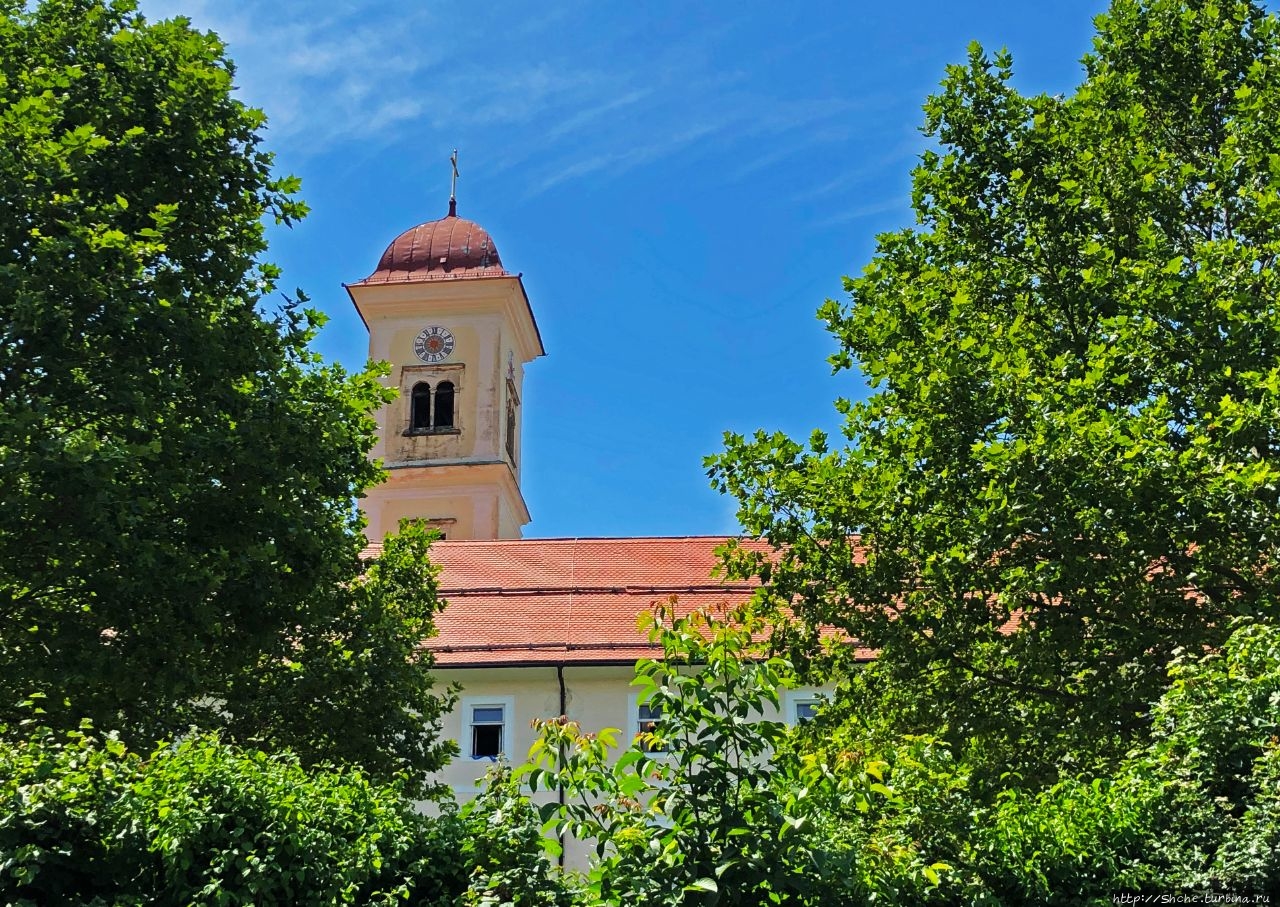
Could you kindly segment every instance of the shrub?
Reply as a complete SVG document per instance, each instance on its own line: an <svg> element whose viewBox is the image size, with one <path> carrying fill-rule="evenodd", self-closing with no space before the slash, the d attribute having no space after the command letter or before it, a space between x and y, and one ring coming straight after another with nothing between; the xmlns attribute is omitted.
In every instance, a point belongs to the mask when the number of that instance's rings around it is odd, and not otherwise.
<svg viewBox="0 0 1280 907"><path fill-rule="evenodd" d="M462 857L463 824L447 803L438 818L422 815L396 785L376 785L358 770L304 769L292 755L239 750L211 737L196 737L161 747L144 759L113 738L99 738L88 728L59 738L46 729L0 746L0 902L21 905L72 903L95 905L172 904L261 905L404 904L450 906L466 887L469 869Z"/></svg>
<svg viewBox="0 0 1280 907"><path fill-rule="evenodd" d="M462 907L570 907L576 893L573 877L555 872L543 851L557 845L542 835L542 824L536 810L522 791L518 780L508 765L502 764L491 770L486 777L482 792L460 809L463 826L462 858L472 868L470 884L460 901Z"/></svg>

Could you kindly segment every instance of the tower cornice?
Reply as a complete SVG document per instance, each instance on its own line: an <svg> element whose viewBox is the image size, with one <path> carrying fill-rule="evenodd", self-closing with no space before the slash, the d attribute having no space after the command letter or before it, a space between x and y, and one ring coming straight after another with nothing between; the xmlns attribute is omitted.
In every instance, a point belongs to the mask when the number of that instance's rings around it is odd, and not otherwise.
<svg viewBox="0 0 1280 907"><path fill-rule="evenodd" d="M528 362L545 354L539 329L520 274L512 275L369 284L361 282L343 285L368 331L371 319L410 316L422 311L424 302L429 302L431 311L439 315L473 315L489 311L506 316L515 329L520 340L521 362Z"/></svg>

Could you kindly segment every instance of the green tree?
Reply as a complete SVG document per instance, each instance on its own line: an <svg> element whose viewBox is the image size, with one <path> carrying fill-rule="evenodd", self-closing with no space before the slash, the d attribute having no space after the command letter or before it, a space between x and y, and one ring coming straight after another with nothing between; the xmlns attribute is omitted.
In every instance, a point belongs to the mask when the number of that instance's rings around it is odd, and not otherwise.
<svg viewBox="0 0 1280 907"><path fill-rule="evenodd" d="M82 715L143 744L192 726L225 728L237 738L292 744L309 757L359 758L378 766L432 768L445 753L429 743L443 704L429 693L428 660L414 651L438 605L421 532L388 549L388 561L364 573L362 523L352 500L382 474L366 457L373 438L372 412L387 399L374 368L354 374L321 363L308 346L322 319L293 300L263 316L279 270L263 262L265 217L288 224L305 213L294 178L275 178L260 139L264 116L231 97L233 68L218 37L193 30L185 19L149 24L127 0L2 0L0 9L0 371L0 720L31 692L46 693L47 720L73 726Z"/></svg>
<svg viewBox="0 0 1280 907"><path fill-rule="evenodd" d="M456 907L569 907L580 902L576 876L558 870L548 859L547 844L538 812L511 767L500 763L487 772L481 792L459 809L464 837L460 850L463 863L471 869L469 886Z"/></svg>
<svg viewBox="0 0 1280 907"><path fill-rule="evenodd" d="M642 619L652 641L663 645L662 660L642 659L635 668L640 701L662 717L614 758L620 731L609 727L594 735L563 718L540 722L541 736L529 754L533 761L521 770L533 789L558 789L563 802L540 807L551 831L596 843L596 857L586 888L597 903L612 905L756 904L772 895L780 903L807 903L803 896L814 888L811 879L796 867L807 857L806 839L783 822L789 810L771 783L773 771L768 752L788 733L784 723L764 717L766 708L780 709L780 692L788 667L780 661L763 659L751 636L763 627L760 621L745 612L720 621L704 610L679 616L674 598Z"/></svg>
<svg viewBox="0 0 1280 907"><path fill-rule="evenodd" d="M1219 651L1181 654L1169 667L1170 687L1152 707L1152 740L1131 750L1108 772L1070 777L1030 791L1005 778L994 796L974 763L962 761L945 742L922 736L900 737L884 745L849 723L833 727L826 708L811 722L790 730L771 716L793 671L783 659L765 657L759 621L740 611L723 620L699 611L682 618L663 607L651 629L665 656L636 666L642 699L662 709L657 726L616 754L616 729L589 735L565 718L543 722L532 762L517 771L535 789L559 789L560 799L540 807L550 830L595 841L596 853L582 892L593 905L711 904L1072 905L1113 903L1114 894L1185 894L1222 889L1242 893L1280 893L1280 626L1241 619ZM501 898L510 901L521 879L540 878L528 864L528 804L518 803L506 772L491 777L488 797L520 834L504 835L519 871L498 873Z"/></svg>
<svg viewBox="0 0 1280 907"><path fill-rule="evenodd" d="M618 729L591 734L564 718L540 722L541 736L518 774L527 778L532 789L559 790L559 801L540 806L549 831L595 843L595 856L582 889L593 905L807 905L920 904L936 894L950 865L930 857L954 842L971 819L972 802L957 795L956 768L945 748L919 737L882 752L817 752L798 745L808 734L781 721L783 691L794 685L795 674L787 660L768 656L764 621L747 607L720 614L704 608L681 615L674 598L643 618L651 640L663 647L662 659L642 659L635 668L639 699L659 714L652 729L641 733L618 753Z"/></svg>
<svg viewBox="0 0 1280 907"><path fill-rule="evenodd" d="M797 655L819 655L819 626L838 627L880 652L875 666L856 681L855 710L896 730L933 731L984 749L988 766L1050 777L1065 761L1114 758L1146 727L1175 649L1220 645L1232 615L1277 616L1280 552L1280 270L1280 20L1250 0L1116 0L1098 24L1083 83L1068 97L1024 96L1013 87L1011 57L972 47L967 64L949 67L940 92L926 103L925 132L938 142L912 173L917 227L879 236L877 253L860 278L846 280L851 304L826 303L819 313L837 340L836 370L859 366L873 389L863 401L840 400L845 440L837 446L819 432L807 446L779 435L732 436L708 464L714 485L738 498L742 526L781 549L771 562L739 552L728 557L732 570L762 577L768 596L796 609L790 640Z"/></svg>

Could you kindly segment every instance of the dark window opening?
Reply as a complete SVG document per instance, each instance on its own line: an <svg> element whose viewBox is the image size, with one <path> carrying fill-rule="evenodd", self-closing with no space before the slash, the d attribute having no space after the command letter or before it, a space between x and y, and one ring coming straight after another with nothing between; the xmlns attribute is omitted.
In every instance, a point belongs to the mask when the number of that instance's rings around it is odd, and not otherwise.
<svg viewBox="0 0 1280 907"><path fill-rule="evenodd" d="M504 709L500 706L483 706L472 708L472 738L471 757L477 759L484 758L495 759L502 754L503 749L502 742Z"/></svg>
<svg viewBox="0 0 1280 907"><path fill-rule="evenodd" d="M638 708L638 733L642 735L654 735L658 733L658 726L662 716L661 707L642 704ZM663 752L668 749L664 742L651 737L640 742L641 748L647 752Z"/></svg>
<svg viewBox="0 0 1280 907"><path fill-rule="evenodd" d="M411 430L425 430L431 428L430 409L430 386L423 381L414 386L411 397L411 409L410 426Z"/></svg>
<svg viewBox="0 0 1280 907"><path fill-rule="evenodd" d="M454 424L454 385L448 381L442 381L437 386L435 393L435 411L434 428L451 428Z"/></svg>
<svg viewBox="0 0 1280 907"><path fill-rule="evenodd" d="M515 452L516 412L514 402L508 401L507 411L506 434L506 449L510 460L513 465L516 463Z"/></svg>

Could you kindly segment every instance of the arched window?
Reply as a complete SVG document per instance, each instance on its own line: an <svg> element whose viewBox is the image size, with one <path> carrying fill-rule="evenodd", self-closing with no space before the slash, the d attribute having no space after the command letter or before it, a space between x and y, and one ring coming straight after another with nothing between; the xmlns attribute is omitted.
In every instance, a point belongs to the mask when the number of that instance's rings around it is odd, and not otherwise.
<svg viewBox="0 0 1280 907"><path fill-rule="evenodd" d="M452 382L442 380L437 386L435 393L435 412L434 427L438 429L443 428L451 428L454 424L454 386Z"/></svg>
<svg viewBox="0 0 1280 907"><path fill-rule="evenodd" d="M507 403L506 436L506 449L510 460L513 466L516 460L515 453L516 411L514 401L508 399Z"/></svg>
<svg viewBox="0 0 1280 907"><path fill-rule="evenodd" d="M410 428L415 431L422 430L427 430L431 428L430 398L431 393L430 386L425 382L419 382L413 388L411 398ZM450 420L452 417L452 388L450 388Z"/></svg>

